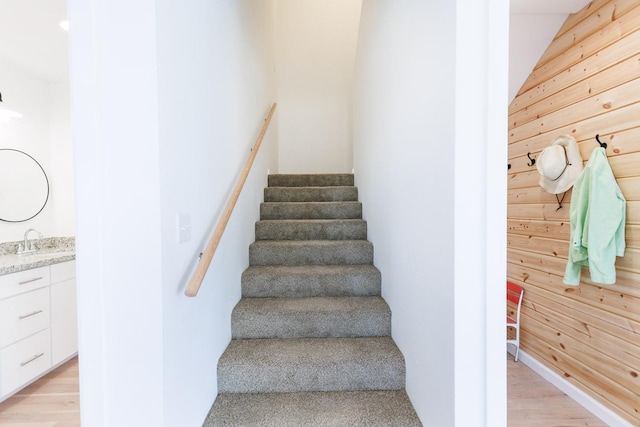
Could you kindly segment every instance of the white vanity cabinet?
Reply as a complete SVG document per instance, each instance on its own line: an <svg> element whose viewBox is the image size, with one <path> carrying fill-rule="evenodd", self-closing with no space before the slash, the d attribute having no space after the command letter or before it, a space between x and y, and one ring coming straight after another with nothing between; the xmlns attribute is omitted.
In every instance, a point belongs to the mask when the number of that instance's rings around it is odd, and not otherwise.
<svg viewBox="0 0 640 427"><path fill-rule="evenodd" d="M77 353L75 260L62 263L46 266L0 276L0 401L4 399Z"/></svg>

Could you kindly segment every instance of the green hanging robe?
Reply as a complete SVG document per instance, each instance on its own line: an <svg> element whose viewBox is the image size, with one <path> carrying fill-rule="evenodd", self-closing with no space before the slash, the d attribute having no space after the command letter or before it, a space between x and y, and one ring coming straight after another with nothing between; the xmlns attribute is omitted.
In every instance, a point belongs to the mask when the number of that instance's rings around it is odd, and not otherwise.
<svg viewBox="0 0 640 427"><path fill-rule="evenodd" d="M604 284L614 284L616 280L615 260L616 256L623 257L625 249L625 231L626 201L616 181L607 159L604 147L598 147L593 151L587 164L573 188L570 210L570 242L569 255L563 282L568 285L579 285L582 265L588 266L592 282Z"/></svg>

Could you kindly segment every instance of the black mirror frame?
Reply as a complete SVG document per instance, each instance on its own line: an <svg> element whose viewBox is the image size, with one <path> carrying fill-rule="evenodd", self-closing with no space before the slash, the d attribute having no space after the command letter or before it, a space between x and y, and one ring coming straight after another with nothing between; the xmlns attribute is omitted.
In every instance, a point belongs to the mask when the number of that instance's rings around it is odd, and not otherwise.
<svg viewBox="0 0 640 427"><path fill-rule="evenodd" d="M46 197L42 206L35 214L28 218L20 220L9 220L1 218L0 217L0 221L4 222L13 223L18 223L27 221L32 219L42 212L46 205L47 204L50 192L50 185L48 177L44 169L40 163L32 156L27 153L20 150L7 148L2 148L0 151L13 151L24 154L33 160L38 166L41 170L45 178L46 183L47 187L47 192Z"/></svg>

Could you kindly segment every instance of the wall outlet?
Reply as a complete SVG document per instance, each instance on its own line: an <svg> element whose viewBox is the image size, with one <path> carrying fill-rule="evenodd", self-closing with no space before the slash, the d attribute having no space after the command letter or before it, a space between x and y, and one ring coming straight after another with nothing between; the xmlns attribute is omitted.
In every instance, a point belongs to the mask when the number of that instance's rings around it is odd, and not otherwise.
<svg viewBox="0 0 640 427"><path fill-rule="evenodd" d="M191 238L191 222L190 213L177 213L177 243L183 243L189 241Z"/></svg>

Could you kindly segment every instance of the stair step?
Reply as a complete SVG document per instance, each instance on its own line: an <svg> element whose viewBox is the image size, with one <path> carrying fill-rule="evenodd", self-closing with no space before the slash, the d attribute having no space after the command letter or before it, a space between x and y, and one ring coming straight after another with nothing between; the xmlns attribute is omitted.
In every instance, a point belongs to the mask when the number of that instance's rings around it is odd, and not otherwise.
<svg viewBox="0 0 640 427"><path fill-rule="evenodd" d="M242 298L232 311L232 340L218 361L218 396L203 426L400 426L422 426L405 392L405 360L391 337L391 310L381 295L381 273L373 264L373 245L367 239L367 224L362 218L362 208L352 174L279 174L268 176L269 186L264 191L264 202L260 206L260 220L255 223L256 241L249 246L249 267L242 274Z"/></svg>
<svg viewBox="0 0 640 427"><path fill-rule="evenodd" d="M348 186L332 186L327 187L267 187L264 191L264 202L306 202L353 201L358 201L358 191L356 187Z"/></svg>
<svg viewBox="0 0 640 427"><path fill-rule="evenodd" d="M405 391L401 390L387 391L271 393L257 394L220 394L216 399L203 427L232 426L255 427L280 427L285 426L296 427L300 426L313 427L387 427L391 426L414 427L422 426Z"/></svg>
<svg viewBox="0 0 640 427"><path fill-rule="evenodd" d="M369 297L323 297L301 298L242 298L232 312L232 339L271 338L303 338L389 336L391 331L391 313L389 307L381 297L373 296Z"/></svg>
<svg viewBox="0 0 640 427"><path fill-rule="evenodd" d="M332 186L354 186L354 174L272 174L268 176L268 187L299 187Z"/></svg>
<svg viewBox="0 0 640 427"><path fill-rule="evenodd" d="M260 204L260 220L266 220L289 219L362 219L362 203L354 201L342 201L340 202L264 202Z"/></svg>
<svg viewBox="0 0 640 427"><path fill-rule="evenodd" d="M256 222L255 229L256 240L358 240L367 238L367 224L365 220L357 219L317 220L263 220Z"/></svg>
<svg viewBox="0 0 640 427"><path fill-rule="evenodd" d="M363 338L321 338L232 340L220 359L218 365L218 389L220 393L253 393L317 391L380 390L398 390L404 388L405 369L403 356L390 337L365 337Z"/></svg>
<svg viewBox="0 0 640 427"><path fill-rule="evenodd" d="M329 265L325 266L253 266L245 270L242 275L242 297L304 297L327 296L367 296L380 295L381 283L381 273L374 265Z"/></svg>
<svg viewBox="0 0 640 427"><path fill-rule="evenodd" d="M334 265L345 264L352 265L373 264L373 245L367 240L320 240L298 241L285 241L265 240L252 243L249 248L249 262L250 266L265 265Z"/></svg>

